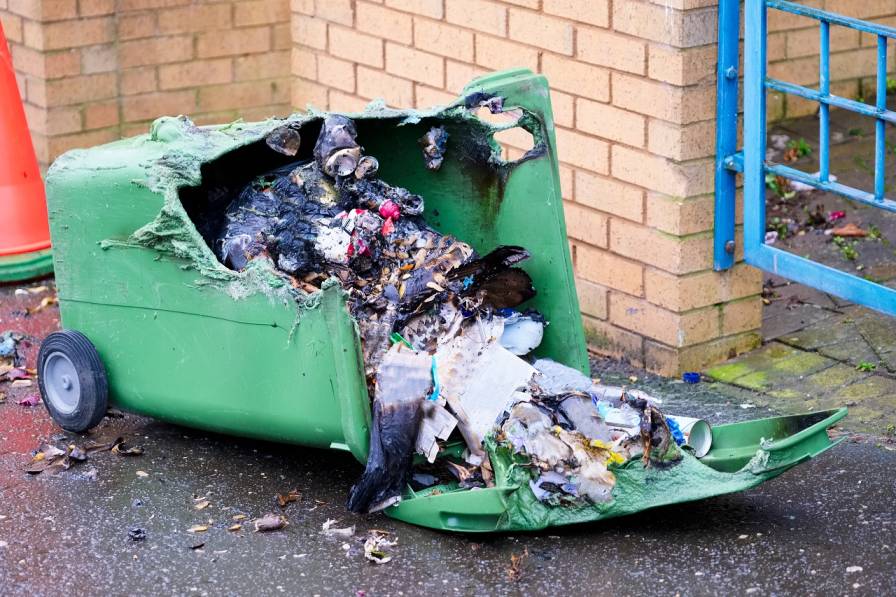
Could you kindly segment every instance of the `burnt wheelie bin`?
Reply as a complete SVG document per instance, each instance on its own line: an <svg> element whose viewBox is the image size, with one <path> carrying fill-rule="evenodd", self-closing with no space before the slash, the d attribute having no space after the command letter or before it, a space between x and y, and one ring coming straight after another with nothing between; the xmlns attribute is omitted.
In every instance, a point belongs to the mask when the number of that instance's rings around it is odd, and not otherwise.
<svg viewBox="0 0 896 597"><path fill-rule="evenodd" d="M199 230L214 210L202 200L213 186L240 183L304 155L288 157L271 150L264 141L272 131L287 124L311 140L321 128L322 114L314 112L260 122L197 127L184 118L159 118L148 134L61 156L47 172L48 204L63 331L50 335L41 348L38 369L41 392L53 419L64 428L81 432L99 423L108 406L215 432L349 452L362 464L368 457L371 410L357 325L348 312L340 285L324 283L320 291L298 294L261 262L238 272L222 265ZM453 106L425 111L398 111L375 105L353 117L367 154L378 157L381 178L426 197L426 220L435 228L465 240L482 253L502 245L526 245L533 257L523 264L539 291L531 303L550 323L536 353L587 373L588 359L566 238L551 109L546 79L523 69L474 79ZM414 524L457 531L532 529L617 516L665 504L693 500L752 487L832 447L825 430L847 413L839 410L714 427L712 449L701 460L686 452L680 465L665 471L645 468L637 458L613 468L617 482L610 502L572 507L550 507L535 499L524 467L516 466L516 457L487 439L494 470L494 487L470 491L449 483L415 493L409 486L401 502L385 510L388 515ZM502 127L484 122L473 111L485 99L499 99L505 111L516 110L523 116L505 127L522 127L532 136L533 147L517 161L504 161L493 135ZM421 166L419 139L434 122L446 128L454 144L437 172Z"/></svg>

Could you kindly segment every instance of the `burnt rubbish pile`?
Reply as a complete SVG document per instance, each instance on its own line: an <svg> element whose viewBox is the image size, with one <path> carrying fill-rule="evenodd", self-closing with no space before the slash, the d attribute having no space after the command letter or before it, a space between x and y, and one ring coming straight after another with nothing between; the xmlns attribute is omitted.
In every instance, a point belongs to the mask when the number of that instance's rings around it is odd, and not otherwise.
<svg viewBox="0 0 896 597"><path fill-rule="evenodd" d="M268 259L299 293L314 292L327 280L337 280L346 293L348 308L359 326L368 383L373 398L370 452L365 472L352 489L347 506L354 512L373 512L399 502L408 485L417 489L438 486L466 490L494 485L486 438L491 438L524 458L536 473L530 486L538 499L551 505L598 503L609 500L615 481L612 466L640 456L647 465L672 463L680 457L681 434L650 397L595 384L579 372L549 360L527 357L541 342L547 322L539 313L521 306L537 294L529 275L517 265L530 256L524 247L502 246L482 256L463 240L439 233L423 220L424 198L378 178L378 160L362 151L352 119L330 114L324 121L310 160L295 162L264 174L234 194L213 243L219 259L231 269L242 270L254 259ZM438 170L450 145L445 128L432 127L420 141L423 167ZM298 131L286 127L274 131L266 138L269 148L294 157L302 141Z"/></svg>

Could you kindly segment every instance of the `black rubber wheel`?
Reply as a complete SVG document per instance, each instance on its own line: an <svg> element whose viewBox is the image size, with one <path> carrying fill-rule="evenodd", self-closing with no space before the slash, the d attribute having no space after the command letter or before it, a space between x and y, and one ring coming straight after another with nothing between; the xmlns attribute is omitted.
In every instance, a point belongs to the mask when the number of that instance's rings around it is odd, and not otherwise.
<svg viewBox="0 0 896 597"><path fill-rule="evenodd" d="M38 378L41 397L53 420L64 429L73 432L83 432L97 425L106 414L108 402L108 388L106 371L94 346L84 334L72 329L49 334L41 345L38 356Z"/></svg>

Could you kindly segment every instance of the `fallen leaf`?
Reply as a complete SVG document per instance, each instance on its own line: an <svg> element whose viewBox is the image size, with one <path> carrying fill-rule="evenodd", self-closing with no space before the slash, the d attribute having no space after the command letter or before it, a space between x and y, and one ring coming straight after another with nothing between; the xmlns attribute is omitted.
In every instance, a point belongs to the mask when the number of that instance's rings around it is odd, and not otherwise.
<svg viewBox="0 0 896 597"><path fill-rule="evenodd" d="M202 510L206 508L211 504L208 500L203 500L194 504L194 509L198 510Z"/></svg>
<svg viewBox="0 0 896 597"><path fill-rule="evenodd" d="M49 465L49 463L43 460L30 464L24 468L24 472L28 474L36 475L44 472Z"/></svg>
<svg viewBox="0 0 896 597"><path fill-rule="evenodd" d="M228 528L228 531L235 532L235 531L239 531L242 527L242 525L240 524L234 524Z"/></svg>
<svg viewBox="0 0 896 597"><path fill-rule="evenodd" d="M186 531L192 533L198 533L205 532L210 528L206 525L193 525Z"/></svg>
<svg viewBox="0 0 896 597"><path fill-rule="evenodd" d="M84 444L84 450L89 454L96 452L106 451L110 450L113 446L118 440L116 440L109 442L102 442L95 440L91 440Z"/></svg>
<svg viewBox="0 0 896 597"><path fill-rule="evenodd" d="M522 575L523 567L528 556L528 549L524 548L523 554L511 554L511 564L507 571L508 580L515 582L519 580Z"/></svg>
<svg viewBox="0 0 896 597"><path fill-rule="evenodd" d="M278 494L277 497L278 504L281 508L285 508L290 503L298 501L301 495L297 490L292 490L285 494Z"/></svg>
<svg viewBox="0 0 896 597"><path fill-rule="evenodd" d="M461 482L465 481L472 475L474 471L463 466L448 460L446 460L445 463L448 467L449 471Z"/></svg>
<svg viewBox="0 0 896 597"><path fill-rule="evenodd" d="M33 381L30 379L17 379L11 383L10 387L15 388L31 387L33 385Z"/></svg>
<svg viewBox="0 0 896 597"><path fill-rule="evenodd" d="M40 396L36 394L32 394L21 400L19 400L15 403L22 406L31 407L38 405L41 401Z"/></svg>
<svg viewBox="0 0 896 597"><path fill-rule="evenodd" d="M70 468L72 462L67 452L63 457L56 459L45 468L44 471L50 474L57 474Z"/></svg>
<svg viewBox="0 0 896 597"><path fill-rule="evenodd" d="M67 452L62 450L51 444L42 444L32 458L28 466L24 469L27 474L38 474L45 471L56 461L67 456ZM69 466L67 463L65 466L66 470ZM52 472L59 472L57 469Z"/></svg>
<svg viewBox="0 0 896 597"><path fill-rule="evenodd" d="M146 472L141 470L137 470L136 473L137 476L143 478L147 477L150 475Z"/></svg>
<svg viewBox="0 0 896 597"><path fill-rule="evenodd" d="M190 549L193 550L197 550L202 548L205 546L205 542L203 542L193 545L191 545Z"/></svg>
<svg viewBox="0 0 896 597"><path fill-rule="evenodd" d="M4 403L6 400L6 394L2 392L0 392L0 404Z"/></svg>
<svg viewBox="0 0 896 597"><path fill-rule="evenodd" d="M142 455L144 451L143 448L136 446L129 446L125 444L123 438L117 438L111 449L112 453L124 456L135 456Z"/></svg>
<svg viewBox="0 0 896 597"><path fill-rule="evenodd" d="M232 516L232 520L236 521L243 520L247 518L247 515L243 514L239 514Z"/></svg>
<svg viewBox="0 0 896 597"><path fill-rule="evenodd" d="M866 237L869 233L853 223L848 223L840 227L835 228L831 231L832 235L840 237L859 238Z"/></svg>
<svg viewBox="0 0 896 597"><path fill-rule="evenodd" d="M264 532L277 530L281 529L288 524L285 516L271 513L257 519L253 521L255 532Z"/></svg>
<svg viewBox="0 0 896 597"><path fill-rule="evenodd" d="M41 311L47 307L58 303L58 299L54 296L49 297L44 297L40 303L37 307L31 308L26 309L26 312L30 315L37 313Z"/></svg>

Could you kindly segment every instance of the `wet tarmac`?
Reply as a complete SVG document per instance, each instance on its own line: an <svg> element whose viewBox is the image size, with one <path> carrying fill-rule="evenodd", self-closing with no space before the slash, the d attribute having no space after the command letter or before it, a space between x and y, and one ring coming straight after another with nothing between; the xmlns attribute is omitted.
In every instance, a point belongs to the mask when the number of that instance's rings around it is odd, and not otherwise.
<svg viewBox="0 0 896 597"><path fill-rule="evenodd" d="M608 591L618 594L714 595L719 594L887 594L896 580L896 514L894 510L896 452L876 438L858 438L753 490L590 525L511 535L454 535L417 528L377 515L356 518L345 510L345 498L362 467L346 454L213 435L132 416L107 420L90 435L98 439L123 435L146 449L143 456L123 457L105 451L59 475L28 476L21 469L41 440L60 434L41 407L27 408L8 403L0 407L0 581L6 595L85 594L269 595L274 594L405 595L438 592L444 594L580 594ZM371 528L385 530L398 540L391 562L378 566L363 559L363 538ZM290 525L277 532L228 531L237 515L247 514L245 522L270 512L284 512ZM339 526L357 525L357 535L349 539L324 537L320 529L327 519L339 519ZM738 405L719 402L703 411L717 420L745 418ZM518 581L508 578L511 556L527 552ZM275 496L297 488L302 498L281 510ZM146 539L136 543L127 536L131 527L145 528ZM688 408L688 400L667 395L668 407ZM197 523L210 526L203 534L186 530ZM196 497L206 497L210 507L195 509Z"/></svg>
<svg viewBox="0 0 896 597"><path fill-rule="evenodd" d="M0 592L4 595L274 595L280 593L308 595L515 594L612 594L677 595L888 594L896 580L895 446L886 439L858 435L833 450L753 490L694 503L662 508L625 518L528 534L458 535L436 532L393 521L381 514L364 517L348 514L344 502L362 467L347 454L219 436L133 416L106 419L89 437L108 440L120 435L145 449L143 456L125 457L102 451L59 475L27 475L22 469L43 440L83 443L88 438L62 434L41 406L27 408L14 403L26 390L15 390L0 408ZM703 416L715 423L767 416L776 412L769 407L743 408L753 394L745 390L722 394L710 382L690 385L649 375L610 361L597 361L594 372L606 383L633 383L664 398L666 411ZM0 300L0 329L14 321L34 337L25 350L30 365L40 335L57 324L54 306L23 318L20 312L41 298L39 294ZM379 566L364 559L363 539L372 528L387 531L399 544L389 549L393 561ZM284 530L267 533L252 532L249 520L271 512L283 513L290 523ZM330 538L320 532L327 519L338 519L338 526L357 525L355 538ZM296 489L302 497L281 510L275 496ZM515 579L508 574L512 556L526 554ZM145 530L145 540L134 542L127 534L134 526ZM238 515L246 515L241 530L230 531ZM205 498L211 505L198 511L196 498ZM206 532L190 533L189 527L207 524Z"/></svg>

